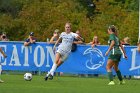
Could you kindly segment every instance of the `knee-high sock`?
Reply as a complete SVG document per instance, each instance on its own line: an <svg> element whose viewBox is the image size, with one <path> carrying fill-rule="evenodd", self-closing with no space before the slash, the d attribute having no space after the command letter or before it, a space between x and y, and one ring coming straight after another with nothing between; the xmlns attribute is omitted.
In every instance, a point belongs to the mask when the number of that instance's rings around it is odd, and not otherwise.
<svg viewBox="0 0 140 93"><path fill-rule="evenodd" d="M0 63L0 74L1 76L2 69L2 65Z"/></svg>
<svg viewBox="0 0 140 93"><path fill-rule="evenodd" d="M119 80L122 81L123 80L122 77L120 70L119 70L116 72Z"/></svg>
<svg viewBox="0 0 140 93"><path fill-rule="evenodd" d="M51 75L49 74L54 75L54 73L57 68L57 64L55 63L54 63L51 69L48 73L47 76Z"/></svg>
<svg viewBox="0 0 140 93"><path fill-rule="evenodd" d="M110 81L113 81L113 76L112 72L108 72L108 76Z"/></svg>

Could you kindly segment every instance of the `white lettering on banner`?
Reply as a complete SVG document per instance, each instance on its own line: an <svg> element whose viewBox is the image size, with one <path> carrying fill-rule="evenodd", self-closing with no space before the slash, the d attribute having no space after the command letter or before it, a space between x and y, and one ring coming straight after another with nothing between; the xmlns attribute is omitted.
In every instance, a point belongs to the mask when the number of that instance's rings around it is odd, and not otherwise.
<svg viewBox="0 0 140 93"><path fill-rule="evenodd" d="M1 48L4 48L3 52L4 51L5 53L7 49L6 45L0 45ZM2 59L4 59L3 55L0 53L0 63ZM3 61L2 65L6 65L6 60L4 60L4 63Z"/></svg>
<svg viewBox="0 0 140 93"><path fill-rule="evenodd" d="M21 66L20 61L19 63L19 58L17 49L16 45L13 45L13 50L11 58L9 65L11 66L15 65L13 66ZM15 62L15 64L12 64L12 62Z"/></svg>
<svg viewBox="0 0 140 93"><path fill-rule="evenodd" d="M54 64L55 58L55 53L53 51L52 46L48 46L44 47L46 48L45 50L43 46L41 46L39 45L35 47L34 51L32 46L30 46L26 47L22 45L18 47L16 46L18 45L14 44L10 46L12 47L10 50L10 52L6 53L8 56L5 60L3 56L0 52L0 62L2 62L2 65L17 66L23 66L27 67L27 66L29 67L30 66L30 62L29 62L30 57L34 59L32 60L36 67L40 67L44 65L46 66L44 67L50 67L50 62L53 62ZM7 52L7 47L9 46L5 45L0 45L0 47L2 47L4 52ZM6 61L9 60L8 62Z"/></svg>
<svg viewBox="0 0 140 93"><path fill-rule="evenodd" d="M136 60L136 54L137 48L133 48L135 49L131 49L132 53L132 62L130 70L129 68L130 71L135 70L140 68L140 66L136 66L137 61Z"/></svg>
<svg viewBox="0 0 140 93"><path fill-rule="evenodd" d="M40 45L36 47L34 53L34 62L37 67L40 67L44 64L45 56L44 50ZM40 48L40 55L41 53L40 58L40 65L38 62L38 51Z"/></svg>
<svg viewBox="0 0 140 93"><path fill-rule="evenodd" d="M54 64L55 59L55 55L53 51L52 47L47 46L46 49L47 47L47 63L46 67L50 67L49 62L50 57L49 59L49 54L50 52L50 56Z"/></svg>
<svg viewBox="0 0 140 93"><path fill-rule="evenodd" d="M32 51L32 46L27 47L23 46L22 47L22 54L24 50L26 52L24 54L25 58L23 66L29 66L28 60L29 54L29 50L31 55Z"/></svg>

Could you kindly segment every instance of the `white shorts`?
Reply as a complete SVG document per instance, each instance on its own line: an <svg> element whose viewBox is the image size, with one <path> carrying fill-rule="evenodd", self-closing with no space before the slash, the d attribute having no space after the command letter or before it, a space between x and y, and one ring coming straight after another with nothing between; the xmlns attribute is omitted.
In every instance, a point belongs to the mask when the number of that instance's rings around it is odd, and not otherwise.
<svg viewBox="0 0 140 93"><path fill-rule="evenodd" d="M69 51L64 51L63 49L59 49L55 52L58 53L60 53L61 57L61 61L64 62L68 57L70 53Z"/></svg>

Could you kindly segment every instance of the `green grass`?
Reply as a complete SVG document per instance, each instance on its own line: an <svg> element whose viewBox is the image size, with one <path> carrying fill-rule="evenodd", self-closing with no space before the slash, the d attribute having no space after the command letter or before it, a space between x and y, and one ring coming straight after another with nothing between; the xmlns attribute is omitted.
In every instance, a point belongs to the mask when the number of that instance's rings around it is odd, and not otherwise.
<svg viewBox="0 0 140 93"><path fill-rule="evenodd" d="M2 75L2 79L6 82L2 83L0 83L0 93L140 93L140 81L138 80L126 80L125 79L126 83L125 85L119 85L117 84L113 86L107 86L108 80L109 79L101 77L99 78L88 78L70 77L54 77L54 80L44 81L44 76L33 76L33 80L31 81L26 81L23 79L23 75ZM115 80L116 84L118 82L116 78Z"/></svg>

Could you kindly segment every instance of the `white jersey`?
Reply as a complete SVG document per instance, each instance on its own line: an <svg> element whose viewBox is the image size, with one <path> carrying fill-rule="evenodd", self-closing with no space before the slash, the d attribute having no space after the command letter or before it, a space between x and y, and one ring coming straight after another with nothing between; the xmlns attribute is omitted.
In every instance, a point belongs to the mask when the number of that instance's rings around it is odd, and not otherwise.
<svg viewBox="0 0 140 93"><path fill-rule="evenodd" d="M62 38L62 42L58 47L57 53L58 51L61 55L62 56L63 56L70 53L71 51L72 46L74 38L76 38L78 35L76 33L70 32L68 35L66 32L62 32L59 38Z"/></svg>

